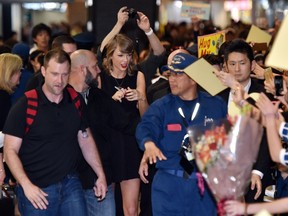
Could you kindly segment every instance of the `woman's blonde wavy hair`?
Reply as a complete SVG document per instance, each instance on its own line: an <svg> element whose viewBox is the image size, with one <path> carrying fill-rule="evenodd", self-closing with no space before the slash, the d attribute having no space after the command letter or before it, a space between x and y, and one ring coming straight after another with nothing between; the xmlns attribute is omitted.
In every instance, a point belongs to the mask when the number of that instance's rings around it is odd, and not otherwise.
<svg viewBox="0 0 288 216"><path fill-rule="evenodd" d="M119 47L121 52L126 53L131 53L132 55L132 57L127 70L128 75L133 75L133 68L135 65L135 57L136 53L134 51L134 46L133 42L130 38L123 34L116 34L109 42L106 46L106 56L103 61L103 66L106 72L110 75L112 74L110 72L113 68L112 56L117 47Z"/></svg>
<svg viewBox="0 0 288 216"><path fill-rule="evenodd" d="M22 59L17 55L8 53L4 53L0 55L0 89L1 89L9 93L9 94L13 93L13 87L14 87L11 82L11 80L12 76L20 71L22 67Z"/></svg>

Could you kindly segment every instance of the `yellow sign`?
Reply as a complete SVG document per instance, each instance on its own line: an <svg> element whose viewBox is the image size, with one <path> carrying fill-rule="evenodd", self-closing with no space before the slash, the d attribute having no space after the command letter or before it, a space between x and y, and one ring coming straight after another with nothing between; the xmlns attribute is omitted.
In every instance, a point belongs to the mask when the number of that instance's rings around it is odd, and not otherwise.
<svg viewBox="0 0 288 216"><path fill-rule="evenodd" d="M223 85L219 79L216 76L214 71L218 71L216 69L203 58L201 58L186 68L184 70L188 76L189 76L198 84L209 93L213 96L214 96L220 92L227 88L227 87Z"/></svg>
<svg viewBox="0 0 288 216"><path fill-rule="evenodd" d="M199 58L207 54L212 54L217 55L220 47L225 40L225 31L221 31L216 33L202 36L198 36L198 56Z"/></svg>
<svg viewBox="0 0 288 216"><path fill-rule="evenodd" d="M251 43L249 42L262 43L267 43L267 47L268 46L272 38L272 36L268 33L267 32L262 30L256 26L254 25L252 25L250 29L249 33L247 37L246 42Z"/></svg>

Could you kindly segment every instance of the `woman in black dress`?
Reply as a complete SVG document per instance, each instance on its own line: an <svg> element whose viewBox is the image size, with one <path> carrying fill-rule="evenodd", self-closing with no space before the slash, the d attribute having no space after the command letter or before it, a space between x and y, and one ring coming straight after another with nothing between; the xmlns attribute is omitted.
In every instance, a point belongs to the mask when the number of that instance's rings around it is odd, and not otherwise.
<svg viewBox="0 0 288 216"><path fill-rule="evenodd" d="M100 75L100 87L110 96L121 104L120 108L125 110L129 114L132 119L138 118L140 121L140 116L144 114L148 106L146 99L144 74L140 71L132 70L135 60L133 56L134 52L133 41L123 34L116 34L108 43L106 46L106 57L103 61L103 65L104 70ZM141 153L138 147L135 137L131 135L122 133L118 131L111 131L112 156L112 160L114 179L115 182L120 182L123 204L124 215L137 215L140 185L140 181L138 171L141 157Z"/></svg>

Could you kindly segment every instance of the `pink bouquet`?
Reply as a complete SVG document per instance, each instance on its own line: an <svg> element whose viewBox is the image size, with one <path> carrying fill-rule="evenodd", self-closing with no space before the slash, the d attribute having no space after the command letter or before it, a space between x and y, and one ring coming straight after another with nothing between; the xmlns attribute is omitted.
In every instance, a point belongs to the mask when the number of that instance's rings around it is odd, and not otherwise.
<svg viewBox="0 0 288 216"><path fill-rule="evenodd" d="M224 119L218 122L214 122L208 129L202 130L196 127L190 127L188 131L192 145L193 150L197 166L210 188L218 203L218 211L219 215L225 215L222 206L225 201L231 199L236 200L242 198L250 180L252 167L257 157L263 130L262 126L255 120L247 116L239 116L232 119Z"/></svg>

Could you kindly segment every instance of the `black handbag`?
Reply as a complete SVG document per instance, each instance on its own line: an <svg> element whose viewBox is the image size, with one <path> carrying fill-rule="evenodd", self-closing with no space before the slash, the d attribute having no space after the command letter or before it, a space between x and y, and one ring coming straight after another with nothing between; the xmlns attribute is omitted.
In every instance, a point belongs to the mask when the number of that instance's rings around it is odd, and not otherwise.
<svg viewBox="0 0 288 216"><path fill-rule="evenodd" d="M0 195L0 206L1 216L14 216L14 202L15 196L14 189L7 185L4 185L0 186L2 189L1 191L0 189L1 194Z"/></svg>

